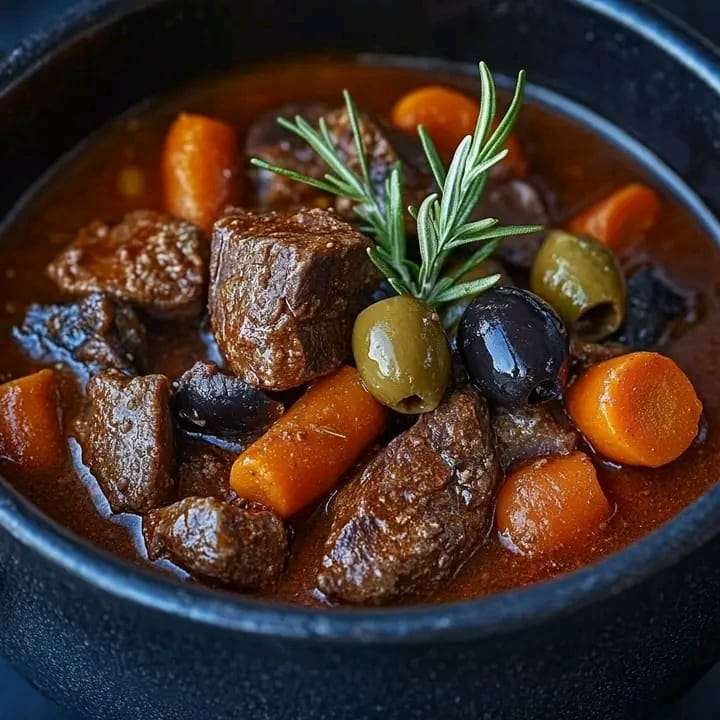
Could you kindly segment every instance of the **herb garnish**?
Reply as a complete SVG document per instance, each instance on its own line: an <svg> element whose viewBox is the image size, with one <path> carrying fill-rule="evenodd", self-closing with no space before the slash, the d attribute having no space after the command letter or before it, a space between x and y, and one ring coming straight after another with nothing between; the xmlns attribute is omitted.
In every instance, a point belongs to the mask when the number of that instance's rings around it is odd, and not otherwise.
<svg viewBox="0 0 720 720"><path fill-rule="evenodd" d="M421 261L419 265L407 257L407 240L402 197L403 171L400 161L393 168L385 182L385 197L380 201L370 180L367 156L361 132L358 111L350 94L344 90L343 95L356 149L359 172L351 170L338 152L323 117L316 130L299 115L292 120L278 118L279 124L305 141L327 165L329 171L321 180L253 158L251 164L355 202L353 210L364 223L364 230L373 238L374 246L368 250L371 259L398 293L411 295L435 307L468 295L477 294L492 287L499 279L498 274L466 282L459 282L464 275L490 256L504 237L540 231L542 226L500 226L496 217L470 221L470 217L482 196L490 169L505 158L508 151L503 147L516 121L524 96L525 72L519 72L512 100L503 118L494 126L496 114L496 90L494 81L486 64L482 61L479 65L481 81L480 112L474 132L460 142L446 170L428 133L422 125L418 126L418 132L426 157L439 191L428 195L418 208L409 207L408 211L416 221ZM479 245L470 256L442 274L454 250L472 244Z"/></svg>

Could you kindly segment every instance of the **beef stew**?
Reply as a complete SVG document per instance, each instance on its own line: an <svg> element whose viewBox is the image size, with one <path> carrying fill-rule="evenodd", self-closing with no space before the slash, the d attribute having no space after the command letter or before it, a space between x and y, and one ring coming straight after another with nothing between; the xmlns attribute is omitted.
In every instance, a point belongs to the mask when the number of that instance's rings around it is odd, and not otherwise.
<svg viewBox="0 0 720 720"><path fill-rule="evenodd" d="M687 212L668 196L638 225L597 225L589 235L609 247L618 264L592 273L617 273L614 295L606 298L608 283L593 288L601 311L611 301L627 306L626 323L594 348L565 305L532 305L558 333L551 339L558 356L548 375L531 375L539 404L525 405L529 393L494 395L492 409L476 388L458 388L418 420L379 410L364 451L348 455L339 493L325 492L289 516L237 493L234 461L311 383L352 362L353 321L376 300L382 276L366 255L369 233L348 202L255 167L242 172L211 230L168 215L167 178L163 184L164 135L178 111L216 117L246 139L248 154L320 179L317 158L291 135L267 131L267 117L295 111L310 121L323 117L349 168L360 171L346 112L337 109L338 92L347 85L359 106L371 181L384 212L390 203L389 170L398 159L407 167L406 203L418 205L437 186L415 137L392 127L394 102L419 86L441 83L477 96L475 78L311 59L213 78L134 112L103 131L63 166L4 231L0 261L5 280L0 291L0 373L10 381L51 365L57 377L65 433L83 449L66 457L63 472L44 473L16 462L4 449L2 471L47 513L100 545L144 563L128 530L92 509L86 474L94 476L116 512L142 512L148 557L169 559L199 581L305 604L441 601L472 597L550 577L617 550L673 515L707 488L716 451L713 344L718 341L714 274L720 267L718 252ZM524 298L547 229L576 227L584 215L619 187L654 184L629 159L587 130L528 102L512 137L526 160L492 167L474 222L489 216L544 229L510 237L495 254L511 296ZM556 396L588 368L631 355L640 349L671 355L694 382L711 430L670 465L655 469L647 452L643 463L611 463L612 450L588 447ZM572 456L580 450L593 460L588 483L608 504L583 536L535 554L525 542L512 544L492 525L496 494L505 470L514 477L541 457ZM477 388L467 346L477 342L477 323L464 329L447 350L447 368L459 358ZM235 394L247 415L209 407L219 394ZM350 432L326 423L311 430L344 447ZM201 313L207 287L211 326L221 354L212 353ZM687 446L697 435L698 406L688 401ZM544 359L528 344L522 367L536 371ZM600 312L582 307L580 313L592 328ZM415 219L401 212L410 238L415 236ZM580 424L586 438L599 424L592 418ZM644 364L645 372L664 373L664 364ZM227 172L235 178L236 165L230 158Z"/></svg>

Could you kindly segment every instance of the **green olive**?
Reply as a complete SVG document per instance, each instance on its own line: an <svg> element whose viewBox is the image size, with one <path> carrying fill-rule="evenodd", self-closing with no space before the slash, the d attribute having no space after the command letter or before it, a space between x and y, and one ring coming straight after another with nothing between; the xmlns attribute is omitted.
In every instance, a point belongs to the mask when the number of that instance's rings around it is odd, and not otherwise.
<svg viewBox="0 0 720 720"><path fill-rule="evenodd" d="M401 413L414 414L432 411L440 402L450 381L451 361L447 339L437 315L431 308L413 297L400 295L377 302L360 313L355 321L352 343L357 368L367 388L380 402Z"/></svg>
<svg viewBox="0 0 720 720"><path fill-rule="evenodd" d="M531 273L531 288L538 295L551 304L572 331L582 340L593 341L601 339L615 332L624 321L626 297L625 280L615 255L604 245L593 238L585 236L575 236L559 230L549 232L535 259Z"/></svg>

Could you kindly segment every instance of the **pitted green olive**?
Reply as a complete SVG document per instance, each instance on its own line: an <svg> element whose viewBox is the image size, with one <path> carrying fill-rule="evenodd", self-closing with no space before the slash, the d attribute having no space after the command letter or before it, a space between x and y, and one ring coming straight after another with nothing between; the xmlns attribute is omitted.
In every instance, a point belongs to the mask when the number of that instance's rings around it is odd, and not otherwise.
<svg viewBox="0 0 720 720"><path fill-rule="evenodd" d="M581 339L591 341L602 339L616 331L622 323L625 315L626 297L625 280L617 260L612 251L594 238L583 236L575 236L559 230L549 232L535 259L531 274L531 287L534 292L552 305L572 331Z"/></svg>
<svg viewBox="0 0 720 720"><path fill-rule="evenodd" d="M431 411L440 403L450 380L451 362L447 339L436 313L425 304L410 296L400 295L373 304L358 315L354 325L352 345L357 368L367 388L379 401L400 413L413 414Z"/></svg>

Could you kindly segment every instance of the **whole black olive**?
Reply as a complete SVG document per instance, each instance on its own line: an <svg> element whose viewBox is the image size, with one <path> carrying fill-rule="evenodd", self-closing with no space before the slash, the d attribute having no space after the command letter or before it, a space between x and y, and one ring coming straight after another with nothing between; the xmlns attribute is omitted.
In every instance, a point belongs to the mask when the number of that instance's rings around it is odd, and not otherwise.
<svg viewBox="0 0 720 720"><path fill-rule="evenodd" d="M245 434L261 432L277 420L283 412L283 405L239 378L224 373L213 363L200 361L173 383L175 392L173 407L178 424L187 430L220 437L234 437Z"/></svg>
<svg viewBox="0 0 720 720"><path fill-rule="evenodd" d="M549 305L532 293L512 286L501 286L492 289L476 298L468 307L462 317L458 333L458 347L473 384L492 401L501 406L517 407L544 402L558 397L562 394L567 378L569 339L563 322Z"/></svg>

